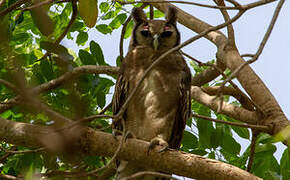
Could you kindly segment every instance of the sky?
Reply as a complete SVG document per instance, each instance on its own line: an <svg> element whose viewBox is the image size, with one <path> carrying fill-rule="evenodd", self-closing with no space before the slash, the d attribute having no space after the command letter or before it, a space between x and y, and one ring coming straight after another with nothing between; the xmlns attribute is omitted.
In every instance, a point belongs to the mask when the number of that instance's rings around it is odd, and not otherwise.
<svg viewBox="0 0 290 180"><path fill-rule="evenodd" d="M261 55L257 61L250 65L253 69L263 81L270 90L280 105L283 111L289 119L290 113L290 101L289 94L290 90L289 77L290 58L289 54L290 50L290 12L289 14L290 6L289 1L286 1L281 11L271 35ZM241 55L247 53L254 54L257 50L270 22L276 6L278 2L274 2L248 11L237 21L233 24L235 31L236 43ZM115 65L115 61L119 53L119 48L120 30L116 30L110 35L104 35L93 29L89 29L89 41L93 40L100 44L102 48L106 62L112 65ZM206 39L202 38L194 42L181 50L203 62L206 62L215 58L216 46ZM219 10L199 7L191 5L185 5L175 4L180 8L198 18L212 25L217 25L224 22L221 14ZM196 33L179 24L178 27L181 34L181 40L182 42L197 34ZM279 160L285 148L285 146L278 142L277 147L276 158ZM66 47L73 48L77 54L79 48L70 40L65 40L63 43ZM249 142L240 138L238 141L242 143L242 151L246 148ZM212 4L211 1L199 0L193 1L196 2ZM125 40L124 49L126 54L129 40ZM254 1L248 0L242 0L243 4L250 3ZM236 13L230 11L231 16ZM226 33L225 29L221 30ZM87 43L84 48L88 46Z"/></svg>

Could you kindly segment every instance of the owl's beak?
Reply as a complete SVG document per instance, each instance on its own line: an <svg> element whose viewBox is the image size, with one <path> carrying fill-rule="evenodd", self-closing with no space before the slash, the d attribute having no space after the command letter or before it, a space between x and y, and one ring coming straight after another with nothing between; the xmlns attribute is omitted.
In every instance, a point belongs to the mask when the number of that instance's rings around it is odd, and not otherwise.
<svg viewBox="0 0 290 180"><path fill-rule="evenodd" d="M155 51L158 49L159 43L159 39L158 41L159 35L157 34L156 33L153 37L153 47Z"/></svg>

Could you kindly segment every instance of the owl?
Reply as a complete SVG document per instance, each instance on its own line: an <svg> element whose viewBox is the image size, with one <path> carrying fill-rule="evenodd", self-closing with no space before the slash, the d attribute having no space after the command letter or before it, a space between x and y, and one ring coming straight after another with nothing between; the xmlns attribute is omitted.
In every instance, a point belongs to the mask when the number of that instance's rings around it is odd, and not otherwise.
<svg viewBox="0 0 290 180"><path fill-rule="evenodd" d="M126 131L132 133L134 137L150 142L149 148L152 149L157 145L161 145L163 150L167 148L178 149L180 146L186 122L190 115L191 111L191 101L190 94L191 74L187 65L180 52L175 51L164 58L151 70L144 80L131 100L123 116ZM132 11L132 17L135 23L129 47L129 51L121 64L120 72L116 84L112 104L113 114L117 114L120 109L127 98L136 86L146 70L154 61L164 53L174 47L180 44L180 34L176 26L177 12L176 8L170 7L167 12L166 20L148 20L143 10L135 7ZM140 171L154 171L154 169L140 167L133 162L121 161L118 166L117 177L122 178L133 174ZM113 123L113 129L123 130L121 121L115 120ZM139 179L155 179L155 177L145 176Z"/></svg>

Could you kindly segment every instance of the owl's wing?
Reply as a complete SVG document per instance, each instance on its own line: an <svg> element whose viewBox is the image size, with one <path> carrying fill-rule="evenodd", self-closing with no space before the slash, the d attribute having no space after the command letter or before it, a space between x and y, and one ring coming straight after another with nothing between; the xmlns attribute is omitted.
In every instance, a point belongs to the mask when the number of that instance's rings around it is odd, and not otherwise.
<svg viewBox="0 0 290 180"><path fill-rule="evenodd" d="M179 102L177 112L175 118L174 124L169 142L169 147L175 149L179 149L183 135L187 119L190 117L191 113L191 95L190 91L191 83L191 74L189 69L186 65L182 73L181 81L179 85L179 93L180 97L179 98Z"/></svg>
<svg viewBox="0 0 290 180"><path fill-rule="evenodd" d="M120 69L119 75L116 82L115 86L115 90L112 102L112 107L113 115L116 115L119 111L122 106L126 100L128 95L128 81L125 80L124 73L125 64L123 62ZM122 122L120 121L113 121L113 123L112 128L115 129L122 130ZM123 116L124 120L125 119L124 117L126 113L126 111Z"/></svg>

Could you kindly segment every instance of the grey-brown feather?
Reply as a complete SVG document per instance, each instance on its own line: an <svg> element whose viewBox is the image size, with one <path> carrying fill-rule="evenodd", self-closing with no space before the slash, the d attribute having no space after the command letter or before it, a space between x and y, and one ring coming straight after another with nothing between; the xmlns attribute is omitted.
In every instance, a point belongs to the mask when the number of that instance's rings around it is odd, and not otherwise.
<svg viewBox="0 0 290 180"><path fill-rule="evenodd" d="M141 86L131 100L123 116L125 122L126 130L130 131L136 138L149 141L157 137L167 142L170 148L178 149L180 146L186 122L190 115L191 111L190 86L191 82L191 76L190 71L180 52L176 51L163 58L150 72L145 78ZM168 50L178 45L180 40L179 33L176 27L176 10L169 9L169 14L166 21L158 20L144 20L144 12L139 9L134 9L132 14L135 22L135 26L129 50L121 65L120 73L116 83L113 99L113 114L117 114L129 95L134 89L148 67L161 55ZM134 162L121 162L119 172L120 178L145 169L134 165ZM153 37L154 33L160 35L159 46L157 50L153 48ZM122 125L120 121L115 121L112 128L122 130ZM148 36L144 36L141 31L145 29L150 31ZM165 36L163 36L164 31L171 31ZM147 179L145 177L139 179Z"/></svg>

